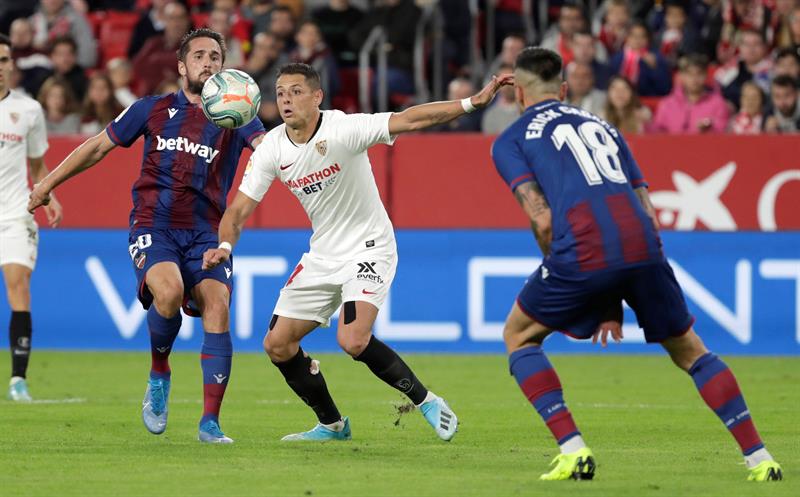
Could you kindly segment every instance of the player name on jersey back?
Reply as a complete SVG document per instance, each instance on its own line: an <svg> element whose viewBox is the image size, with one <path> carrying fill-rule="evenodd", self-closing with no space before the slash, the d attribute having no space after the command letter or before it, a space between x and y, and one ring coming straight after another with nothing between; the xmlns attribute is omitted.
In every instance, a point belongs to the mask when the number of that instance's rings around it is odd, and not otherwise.
<svg viewBox="0 0 800 497"><path fill-rule="evenodd" d="M604 120L585 110L578 108L565 105L561 105L556 109L545 109L549 105L556 105L557 101L544 106L545 110L534 115L528 124L525 136L525 140L537 139L541 138L544 129L548 123L565 115L575 115L589 119L599 123L615 138L619 138L617 130Z"/></svg>

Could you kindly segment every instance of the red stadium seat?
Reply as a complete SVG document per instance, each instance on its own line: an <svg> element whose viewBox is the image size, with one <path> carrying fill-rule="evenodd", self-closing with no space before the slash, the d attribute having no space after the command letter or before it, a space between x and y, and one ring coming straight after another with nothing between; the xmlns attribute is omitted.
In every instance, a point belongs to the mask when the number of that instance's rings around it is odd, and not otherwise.
<svg viewBox="0 0 800 497"><path fill-rule="evenodd" d="M192 14L191 15L192 23L194 28L198 28L207 27L210 15L210 13L206 12L197 12Z"/></svg>
<svg viewBox="0 0 800 497"><path fill-rule="evenodd" d="M359 72L358 68L344 68L339 70L340 88L339 92L332 100L332 107L343 111L347 113L359 112ZM370 85L374 76L370 71Z"/></svg>
<svg viewBox="0 0 800 497"><path fill-rule="evenodd" d="M100 48L102 65L104 66L110 59L126 56L133 30L139 18L139 14L135 12L108 11L100 27L98 44Z"/></svg>

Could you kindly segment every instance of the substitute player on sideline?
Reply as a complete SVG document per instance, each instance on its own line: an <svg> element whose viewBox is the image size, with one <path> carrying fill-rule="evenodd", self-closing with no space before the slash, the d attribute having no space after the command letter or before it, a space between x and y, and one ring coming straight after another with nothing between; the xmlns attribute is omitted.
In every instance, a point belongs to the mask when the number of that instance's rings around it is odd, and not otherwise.
<svg viewBox="0 0 800 497"><path fill-rule="evenodd" d="M49 193L64 181L94 165L116 146L130 147L141 135L145 137L141 173L133 188L133 208L130 218L129 250L139 285L138 297L146 310L151 342L152 364L142 410L144 424L151 433L160 434L166 429L171 375L168 358L181 325L181 304L188 315L201 316L205 331L201 355L203 377L204 407L199 426L199 441L214 443L231 443L219 428L219 411L230 375L232 348L229 330L229 307L232 268L231 261L213 269L202 269L202 254L209 248L217 246L217 228L226 206L226 196L231 186L242 150L248 146L254 149L263 138L264 128L257 119L242 128L231 130L219 128L206 119L199 104L203 82L223 68L225 48L223 36L209 29L199 29L186 35L178 48L178 69L181 76L181 90L173 94L142 98L123 111L103 132L83 143L33 190L29 206L30 211L47 202Z"/></svg>
<svg viewBox="0 0 800 497"><path fill-rule="evenodd" d="M562 61L556 52L540 48L527 48L517 57L514 73L516 99L524 111L521 117L497 138L491 150L495 165L528 216L545 259L540 267L529 277L507 319L504 331L511 372L522 390L544 420L562 450L554 460L555 468L540 477L544 480L591 479L596 464L564 401L560 381L541 348L545 338L554 330L562 330L573 337L583 339L599 335L604 346L609 332L619 341L622 299L634 310L647 342L660 342L676 365L690 374L705 402L721 419L741 447L752 481L781 480L781 468L766 450L756 430L734 376L722 360L707 350L695 331L680 288L662 250L654 210L649 199L644 178L618 130L589 112L561 103L568 89L561 79Z"/></svg>
<svg viewBox="0 0 800 497"><path fill-rule="evenodd" d="M254 153L239 191L220 224L220 247L205 254L204 259L208 267L226 263L248 217L276 179L285 184L298 198L311 220L313 229L309 253L304 254L282 290L264 341L265 351L294 391L317 415L319 423L309 431L285 436L283 440L346 440L351 438L349 419L341 416L330 395L319 367L300 347L301 339L319 326L327 326L331 315L344 303L337 334L338 344L354 359L364 363L380 379L408 396L443 440L450 440L457 430L457 418L444 400L427 390L397 353L372 335L372 327L395 274L397 251L392 225L380 199L367 153L370 147L379 143L392 144L398 134L444 123L488 104L501 86L510 83L511 76L495 79L478 94L462 101L438 102L412 107L400 113L362 114L347 115L339 111L319 111L323 97L319 74L307 64L290 64L281 68L276 84L278 106L284 124L270 131Z"/></svg>
<svg viewBox="0 0 800 497"><path fill-rule="evenodd" d="M0 265L2 269L11 315L9 330L12 371L7 398L14 401L31 401L26 381L26 374L31 348L32 327L31 312L30 279L36 263L38 240L38 226L25 208L29 192L27 168L34 183L39 181L49 173L42 158L48 147L44 115L38 102L10 88L14 62L11 56L11 42L7 36L0 34L0 193ZM51 227L57 226L62 219L62 208L54 198L45 210Z"/></svg>

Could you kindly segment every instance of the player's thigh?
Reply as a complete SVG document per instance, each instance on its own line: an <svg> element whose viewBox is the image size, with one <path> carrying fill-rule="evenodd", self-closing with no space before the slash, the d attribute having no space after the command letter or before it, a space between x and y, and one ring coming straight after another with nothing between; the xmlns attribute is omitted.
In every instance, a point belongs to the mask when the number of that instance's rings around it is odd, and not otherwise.
<svg viewBox="0 0 800 497"><path fill-rule="evenodd" d="M377 317L379 309L374 304L361 300L350 300L343 303L340 313L337 334L337 341L344 351L353 356L356 356L362 352L369 342L372 334L372 328Z"/></svg>
<svg viewBox="0 0 800 497"><path fill-rule="evenodd" d="M180 262L179 247L171 233L166 230L161 230L149 228L141 228L130 232L128 250L132 263L138 286L137 296L145 309L149 308L155 298L162 308L162 313L166 311L170 314L177 311L183 298L184 287L179 267Z"/></svg>
<svg viewBox="0 0 800 497"><path fill-rule="evenodd" d="M202 285L207 291L205 306L214 305L212 312L219 311L227 314L227 305L233 289L233 256L221 264L209 269L203 269L203 255L207 250L218 247L218 236L214 232L194 230L186 230L181 236L181 257L180 268L184 284L189 294L190 298L184 307L186 314L196 316L202 313L204 320L207 313L202 304L195 298L195 289ZM212 296L217 298L209 300Z"/></svg>
<svg viewBox="0 0 800 497"><path fill-rule="evenodd" d="M12 311L30 311L30 281L32 272L32 268L21 264L13 263L9 263L1 266L9 305Z"/></svg>
<svg viewBox="0 0 800 497"><path fill-rule="evenodd" d="M149 267L145 274L145 284L148 290L155 300L157 304L161 303L180 306L183 299L184 291L184 286L182 276L177 263L170 261L158 262Z"/></svg>
<svg viewBox="0 0 800 497"><path fill-rule="evenodd" d="M215 279L206 278L192 288L191 294L199 309L205 330L211 332L224 332L229 330L229 316L230 292L229 288L226 284Z"/></svg>
<svg viewBox="0 0 800 497"><path fill-rule="evenodd" d="M503 337L509 354L521 348L531 345L541 345L545 339L553 330L529 315L515 302L506 320L503 332Z"/></svg>
<svg viewBox="0 0 800 497"><path fill-rule="evenodd" d="M309 254L304 254L280 292L273 314L284 317L299 320L314 321L323 327L329 326L331 317L341 304L342 281L339 272L343 263L322 260Z"/></svg>
<svg viewBox="0 0 800 497"><path fill-rule="evenodd" d="M647 342L661 342L669 338L685 334L690 328L693 323L694 319L689 312L681 289L668 262L664 261L627 270L625 279L623 296L625 300L634 311L638 322L644 333Z"/></svg>

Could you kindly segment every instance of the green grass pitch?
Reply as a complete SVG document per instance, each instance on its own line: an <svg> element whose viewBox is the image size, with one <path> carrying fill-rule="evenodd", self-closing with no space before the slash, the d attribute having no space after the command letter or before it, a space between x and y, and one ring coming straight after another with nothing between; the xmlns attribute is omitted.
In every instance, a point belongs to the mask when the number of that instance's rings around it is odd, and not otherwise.
<svg viewBox="0 0 800 497"><path fill-rule="evenodd" d="M194 438L202 404L199 355L179 352L172 357L173 383L168 430L161 437L148 434L140 421L140 405L150 360L148 353L51 352L35 350L28 380L37 403L23 406L0 400L0 496L23 496L427 496L794 496L800 495L800 358L725 358L737 376L758 427L772 454L784 465L784 482L749 484L737 446L717 418L704 406L689 377L673 366L666 356L555 355L551 358L564 384L566 399L600 466L593 482L538 482L557 450L545 426L520 393L501 355L407 355L406 359L430 388L447 399L461 419L459 432L451 443L440 442L418 412L397 415L403 398L371 375L365 366L342 355L317 355L339 409L352 420L353 441L318 445L279 443L282 435L311 427L316 421L262 354L237 354L221 418L223 430L237 442L231 446L203 446ZM9 368L7 352L0 363L3 372Z"/></svg>

